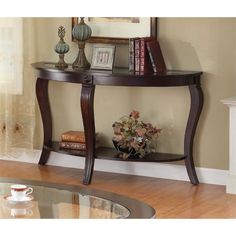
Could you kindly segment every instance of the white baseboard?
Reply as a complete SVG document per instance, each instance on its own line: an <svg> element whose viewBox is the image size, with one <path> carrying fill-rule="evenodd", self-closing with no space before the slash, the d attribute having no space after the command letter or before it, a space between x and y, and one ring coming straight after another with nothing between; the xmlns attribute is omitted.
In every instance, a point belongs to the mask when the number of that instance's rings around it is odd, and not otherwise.
<svg viewBox="0 0 236 236"><path fill-rule="evenodd" d="M133 175L144 176L185 181L189 181L186 169L184 165L180 165L161 163L139 162L120 161L96 160L94 168L95 170L116 173ZM226 185L229 171L225 170L205 168L198 168L197 166L196 170L200 183L214 184L221 185ZM83 157L73 156L60 153L51 152L47 165L67 167L83 169L85 160ZM24 154L19 154L19 158L15 159L11 158L0 158L0 159L16 161L32 163L38 163L41 151L35 149L35 153L34 157L30 157Z"/></svg>

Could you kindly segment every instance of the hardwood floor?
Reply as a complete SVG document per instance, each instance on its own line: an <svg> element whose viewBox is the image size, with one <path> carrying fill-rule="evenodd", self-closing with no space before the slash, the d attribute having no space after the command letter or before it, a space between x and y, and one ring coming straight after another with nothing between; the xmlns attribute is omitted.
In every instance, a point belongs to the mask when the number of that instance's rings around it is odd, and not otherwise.
<svg viewBox="0 0 236 236"><path fill-rule="evenodd" d="M157 218L215 218L236 218L236 195L228 194L225 193L225 186L212 185L208 184L199 184L198 186L194 186L188 182L153 178L101 172L95 172L92 183L89 187L117 193L129 196L129 197L141 200L149 204L156 209L157 214ZM52 166L41 166L34 164L0 160L0 177L16 178L36 180L40 180L50 182L77 185L82 185L83 171L73 168L67 168Z"/></svg>

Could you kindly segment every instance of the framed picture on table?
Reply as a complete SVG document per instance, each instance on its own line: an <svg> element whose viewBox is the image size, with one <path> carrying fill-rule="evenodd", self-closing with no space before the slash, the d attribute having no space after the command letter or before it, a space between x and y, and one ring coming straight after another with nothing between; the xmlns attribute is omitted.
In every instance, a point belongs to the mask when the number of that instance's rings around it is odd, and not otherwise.
<svg viewBox="0 0 236 236"><path fill-rule="evenodd" d="M102 44L94 44L93 49L91 68L92 69L99 69L108 70L112 70L114 59L115 51L115 47L114 45Z"/></svg>
<svg viewBox="0 0 236 236"><path fill-rule="evenodd" d="M84 19L85 23L91 27L92 31L92 35L87 42L94 43L118 44L129 44L129 38L140 37L152 37L157 38L157 17L85 17ZM80 21L79 17L72 17L72 28Z"/></svg>

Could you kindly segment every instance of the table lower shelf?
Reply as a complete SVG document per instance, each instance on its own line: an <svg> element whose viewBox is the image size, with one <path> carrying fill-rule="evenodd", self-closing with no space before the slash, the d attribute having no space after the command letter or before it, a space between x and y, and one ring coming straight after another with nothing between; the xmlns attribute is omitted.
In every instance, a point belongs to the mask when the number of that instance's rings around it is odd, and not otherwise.
<svg viewBox="0 0 236 236"><path fill-rule="evenodd" d="M132 159L124 160L120 158L117 157L118 152L115 148L105 147L100 147L95 150L96 159L104 159L108 160L125 161L146 162L167 162L184 160L187 157L184 155L177 154L161 153L151 153L147 154L144 158L140 159ZM64 153L66 154L78 156L85 157L86 155L85 151L75 150L64 149L60 148L59 143L60 142L53 141L51 145L49 146L44 146L44 148L48 149L48 150L60 153Z"/></svg>

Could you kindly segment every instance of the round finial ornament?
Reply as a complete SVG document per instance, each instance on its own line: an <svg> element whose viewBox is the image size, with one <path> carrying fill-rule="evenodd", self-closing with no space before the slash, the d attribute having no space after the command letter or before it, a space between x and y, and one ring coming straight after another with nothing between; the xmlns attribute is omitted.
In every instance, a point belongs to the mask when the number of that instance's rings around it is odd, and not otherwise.
<svg viewBox="0 0 236 236"><path fill-rule="evenodd" d="M70 48L68 44L64 42L65 32L65 28L62 26L61 25L58 29L58 35L60 39L56 46L54 48L55 52L59 54L59 59L58 63L55 64L56 67L61 68L66 68L69 66L67 65L69 64L65 63L64 58L64 54L66 54L69 50Z"/></svg>
<svg viewBox="0 0 236 236"><path fill-rule="evenodd" d="M79 41L85 41L91 37L92 31L90 27L86 24L85 25L84 18L84 17L79 18L81 19L79 23L80 24L78 24L73 27L72 34L75 39Z"/></svg>
<svg viewBox="0 0 236 236"><path fill-rule="evenodd" d="M78 42L79 51L76 59L72 65L73 68L76 69L81 69L85 68L85 69L90 67L90 63L88 62L84 51L85 45L85 41L89 39L90 38L92 34L92 30L91 29L84 21L84 17L81 17L80 20L79 24L78 24L73 27L72 34L73 36Z"/></svg>

